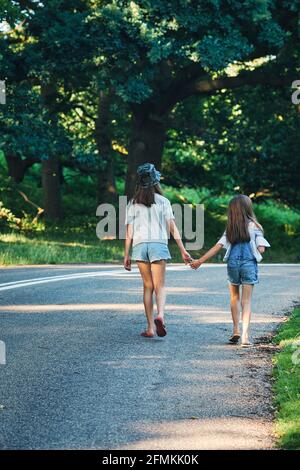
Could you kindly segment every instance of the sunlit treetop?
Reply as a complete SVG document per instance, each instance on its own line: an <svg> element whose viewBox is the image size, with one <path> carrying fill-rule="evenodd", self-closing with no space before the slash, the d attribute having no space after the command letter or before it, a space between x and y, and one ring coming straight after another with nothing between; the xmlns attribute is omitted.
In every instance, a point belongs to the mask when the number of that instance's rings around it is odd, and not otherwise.
<svg viewBox="0 0 300 470"><path fill-rule="evenodd" d="M102 80L108 79L115 87L118 94L126 101L141 102L152 95L169 87L171 80L181 74L186 74L186 79L207 75L214 76L222 74L228 65L239 62L243 63L260 57L271 56L276 57L295 32L295 24L299 2L283 1L280 12L276 7L277 2L270 0L250 0L243 2L232 0L211 0L201 1L175 0L171 1L157 0L127 1L116 0L112 1L94 1L90 19L90 25L98 47L98 63Z"/></svg>

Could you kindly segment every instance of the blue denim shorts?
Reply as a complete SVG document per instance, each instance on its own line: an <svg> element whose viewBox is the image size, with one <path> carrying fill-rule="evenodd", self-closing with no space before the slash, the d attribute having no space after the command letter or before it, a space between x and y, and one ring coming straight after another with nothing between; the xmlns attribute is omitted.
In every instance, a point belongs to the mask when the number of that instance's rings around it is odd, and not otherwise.
<svg viewBox="0 0 300 470"><path fill-rule="evenodd" d="M257 260L247 260L233 259L229 259L227 265L228 282L234 285L248 284L253 285L258 283L258 275Z"/></svg>
<svg viewBox="0 0 300 470"><path fill-rule="evenodd" d="M134 246L132 252L132 259L138 261L150 262L151 263L155 261L171 259L171 256L167 244L163 243L155 242L143 242Z"/></svg>

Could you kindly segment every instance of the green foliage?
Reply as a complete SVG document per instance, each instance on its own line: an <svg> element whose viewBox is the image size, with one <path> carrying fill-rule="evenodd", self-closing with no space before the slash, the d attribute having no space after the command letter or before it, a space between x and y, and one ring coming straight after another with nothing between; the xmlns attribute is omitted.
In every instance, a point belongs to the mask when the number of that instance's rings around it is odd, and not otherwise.
<svg viewBox="0 0 300 470"><path fill-rule="evenodd" d="M9 24L13 24L16 20L20 18L21 14L21 13L18 7L15 3L10 0L0 0L0 22L6 21Z"/></svg>
<svg viewBox="0 0 300 470"><path fill-rule="evenodd" d="M236 188L242 193L259 195L264 198L271 197L292 204L299 205L298 176L300 172L300 157L299 110L290 102L290 89L282 90L266 89L258 87L246 87L242 90L220 92L211 97L200 100L193 98L178 106L173 114L172 127L169 131L164 153L163 168L166 183L181 186L205 187L215 191L216 195L222 192L232 192Z"/></svg>
<svg viewBox="0 0 300 470"><path fill-rule="evenodd" d="M300 156L298 150L300 142L297 130L299 123L299 114L297 108L290 103L289 91L263 90L258 87L254 89L245 89L234 94L228 93L223 100L217 98L212 100L211 106L207 108L207 117L213 113L218 126L213 128L222 130L213 136L211 148L215 153L214 172L226 175L231 175L231 185L240 186L240 191L248 194L261 192L284 201L300 203L297 187L297 175L300 171ZM223 116L220 112L220 107L228 105L229 105ZM227 122L219 122L227 117Z"/></svg>
<svg viewBox="0 0 300 470"><path fill-rule="evenodd" d="M93 48L91 48L91 39L87 25L87 19L89 12L87 2L80 0L73 0L70 2L63 0L52 0L44 3L40 3L40 6L35 12L31 19L29 27L30 33L35 40L25 51L29 58L34 58L33 71L40 78L48 80L49 78L54 81L63 79L67 87L77 81L76 85L82 86L81 80L87 79L87 73L91 71L91 65L88 59L92 59ZM81 83L77 82L79 77Z"/></svg>
<svg viewBox="0 0 300 470"><path fill-rule="evenodd" d="M275 366L274 371L275 382L274 386L275 400L278 410L276 416L276 429L279 436L279 444L281 448L293 450L300 449L300 374L300 366L298 362L299 355L296 349L300 347L300 309L296 308L287 322L284 322L274 340L280 347L282 351L276 355L274 359Z"/></svg>
<svg viewBox="0 0 300 470"><path fill-rule="evenodd" d="M9 87L7 95L7 105L0 107L0 127L1 137L0 146L5 152L13 155L17 158L31 158L39 160L45 159L58 154L67 154L71 152L71 145L68 138L60 125L54 125L37 91L32 89L27 83L21 85Z"/></svg>
<svg viewBox="0 0 300 470"><path fill-rule="evenodd" d="M222 71L233 62L245 60L259 47L269 47L270 54L283 45L287 33L276 19L273 1L256 1L238 2L213 1L194 2L178 1L166 2L162 0L150 1L130 1L116 0L114 1L95 1L95 8L89 17L91 29L99 49L100 78L106 85L113 85L118 95L126 102L140 103L165 91L170 81L182 69L193 64L199 64L199 71L213 73Z"/></svg>
<svg viewBox="0 0 300 470"><path fill-rule="evenodd" d="M36 186L37 181L39 181L39 177L36 182L35 170L31 170L31 174L25 183L18 185L12 181L10 177L6 176L4 172L2 172L4 158L2 154L0 154L0 230L4 232L4 233L13 229L17 232L40 232L45 230L45 224L42 219L37 218L37 209L24 201L24 199L21 195L20 191L26 194L29 199L37 202L41 202L41 189Z"/></svg>
<svg viewBox="0 0 300 470"><path fill-rule="evenodd" d="M7 207L3 199L6 199L5 196L8 195L11 190L10 182L10 178L3 176L2 171L0 171L0 230L4 230L10 228L17 228L20 220L13 212L11 208ZM0 150L0 170L2 170L4 166L4 159L3 154ZM10 194L8 206L13 206L12 198L12 194Z"/></svg>
<svg viewBox="0 0 300 470"><path fill-rule="evenodd" d="M7 228L17 228L19 220L12 212L10 209L4 207L4 206L1 200L0 203L0 229Z"/></svg>

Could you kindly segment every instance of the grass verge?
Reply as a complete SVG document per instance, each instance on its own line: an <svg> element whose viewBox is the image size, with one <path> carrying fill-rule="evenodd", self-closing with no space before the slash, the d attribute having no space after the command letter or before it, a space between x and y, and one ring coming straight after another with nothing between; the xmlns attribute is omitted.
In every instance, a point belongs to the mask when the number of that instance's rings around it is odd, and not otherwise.
<svg viewBox="0 0 300 470"><path fill-rule="evenodd" d="M100 241L92 231L88 232L72 233L37 233L30 235L13 232L4 234L0 234L0 265L4 266L11 265L46 264L109 263L120 263L123 261L124 249L124 240L104 240ZM171 242L169 246L173 262L182 262L180 254L175 243Z"/></svg>
<svg viewBox="0 0 300 470"><path fill-rule="evenodd" d="M101 241L96 238L96 235L80 233L81 234L42 234L26 235L13 233L0 234L0 265L41 264L76 263L103 263L118 262L122 260L123 246L122 241L118 240Z"/></svg>
<svg viewBox="0 0 300 470"><path fill-rule="evenodd" d="M275 355L274 360L275 364L274 371L275 385L274 383L275 402L277 407L276 420L276 431L279 437L279 446L284 449L296 450L300 450L300 308L296 308L289 319L280 328L278 333L274 339L275 343L280 346L281 351Z"/></svg>
<svg viewBox="0 0 300 470"><path fill-rule="evenodd" d="M124 244L123 240L100 240L96 237L95 230L91 229L75 231L48 231L19 233L15 231L0 234L0 265L12 265L76 263L120 263L123 259L123 250ZM284 253L280 248L274 247L267 251L264 257L265 262L274 262L278 263L299 262L299 251L296 244L290 253L287 249ZM207 237L203 250L191 251L191 255L195 258L199 257L218 240L217 238ZM178 249L174 241L171 241L169 246L173 262L181 262L182 260ZM224 252L222 252L208 262L222 262Z"/></svg>

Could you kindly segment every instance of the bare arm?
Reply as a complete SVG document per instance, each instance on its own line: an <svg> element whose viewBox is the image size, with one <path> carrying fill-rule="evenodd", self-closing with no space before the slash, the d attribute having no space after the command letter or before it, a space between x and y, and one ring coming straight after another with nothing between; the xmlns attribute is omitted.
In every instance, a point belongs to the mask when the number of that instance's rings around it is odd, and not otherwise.
<svg viewBox="0 0 300 470"><path fill-rule="evenodd" d="M129 271L131 271L131 265L130 250L132 242L133 233L132 226L131 224L127 224L126 229L125 247L124 262L124 268Z"/></svg>
<svg viewBox="0 0 300 470"><path fill-rule="evenodd" d="M212 257L216 255L223 247L223 245L219 243L218 243L215 245L209 250L201 257L197 260L193 261L190 265L193 269L196 269L200 267L201 265L202 264Z"/></svg>
<svg viewBox="0 0 300 470"><path fill-rule="evenodd" d="M174 220L171 218L168 222L170 232L176 242L177 245L181 253L184 262L187 263L191 261L192 259L190 255L186 250L184 246L179 232Z"/></svg>

